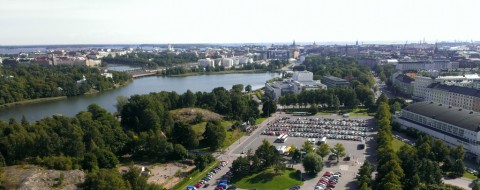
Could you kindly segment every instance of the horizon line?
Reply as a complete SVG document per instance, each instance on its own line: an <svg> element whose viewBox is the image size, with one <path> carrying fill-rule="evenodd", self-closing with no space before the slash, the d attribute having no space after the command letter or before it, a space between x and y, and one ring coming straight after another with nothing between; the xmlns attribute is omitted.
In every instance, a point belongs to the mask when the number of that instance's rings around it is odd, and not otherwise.
<svg viewBox="0 0 480 190"><path fill-rule="evenodd" d="M243 45L241 44L250 45L254 45L259 44L266 45L270 44L275 45L279 45L292 44L293 40L289 42L235 42L209 43L211 42L203 43L70 43L48 44L19 44L15 45L11 44L5 45L0 45L0 47L30 47L63 46L109 46L134 45L138 46L153 45L151 46L158 45L216 45ZM447 43L480 43L480 41L476 40L464 41L457 40L449 41L451 40L433 41L412 41L406 40L400 41L400 40L370 41L360 41L356 41L299 41L295 41L296 44L306 45L305 44L311 45L315 42L317 46L318 45L347 45L359 43L359 45L375 45L379 44L384 45L410 44L424 44Z"/></svg>

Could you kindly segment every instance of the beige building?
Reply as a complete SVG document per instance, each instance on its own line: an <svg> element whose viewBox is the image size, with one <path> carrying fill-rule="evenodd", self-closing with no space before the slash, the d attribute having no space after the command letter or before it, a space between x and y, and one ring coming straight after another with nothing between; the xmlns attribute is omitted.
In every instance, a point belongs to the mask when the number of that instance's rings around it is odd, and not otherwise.
<svg viewBox="0 0 480 190"><path fill-rule="evenodd" d="M435 83L428 86L426 90L426 95L425 100L452 106L458 107L469 110L480 112L480 90L472 88L467 87L448 85L439 83Z"/></svg>

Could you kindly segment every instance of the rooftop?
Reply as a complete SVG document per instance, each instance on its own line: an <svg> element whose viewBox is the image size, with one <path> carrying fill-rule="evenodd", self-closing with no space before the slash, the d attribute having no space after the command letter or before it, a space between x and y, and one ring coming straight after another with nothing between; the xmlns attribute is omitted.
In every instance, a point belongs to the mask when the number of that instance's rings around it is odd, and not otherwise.
<svg viewBox="0 0 480 190"><path fill-rule="evenodd" d="M409 105L404 110L411 112L431 118L440 121L472 131L479 132L480 130L480 113L467 110L458 107L454 107L426 101L424 102L420 102Z"/></svg>
<svg viewBox="0 0 480 190"><path fill-rule="evenodd" d="M405 83L411 83L412 81L416 81L415 80L405 75L401 74L400 76L399 74L396 78L397 80L402 82Z"/></svg>
<svg viewBox="0 0 480 190"><path fill-rule="evenodd" d="M324 76L324 78L338 82L349 82L347 80L340 78L332 76Z"/></svg>
<svg viewBox="0 0 480 190"><path fill-rule="evenodd" d="M428 88L430 88L445 91L470 96L480 97L480 90L474 88L459 86L442 84L440 83L434 83L428 86Z"/></svg>

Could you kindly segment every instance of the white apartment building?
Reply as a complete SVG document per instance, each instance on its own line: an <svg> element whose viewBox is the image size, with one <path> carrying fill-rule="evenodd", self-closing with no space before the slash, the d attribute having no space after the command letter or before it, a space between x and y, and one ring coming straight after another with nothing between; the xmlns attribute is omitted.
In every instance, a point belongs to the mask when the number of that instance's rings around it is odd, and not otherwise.
<svg viewBox="0 0 480 190"><path fill-rule="evenodd" d="M431 101L444 104L445 105L449 105L475 111L480 112L480 90L472 88L467 87L448 85L439 83L434 83L427 87L425 101Z"/></svg>
<svg viewBox="0 0 480 190"><path fill-rule="evenodd" d="M417 76L415 77L415 81L412 82L414 87L413 92L413 98L419 100L424 100L427 95L427 87L432 84L435 83L439 82L445 84L459 86L466 86L475 87L474 82L480 80L480 76L477 74L465 74L467 75L455 76L443 76L433 77Z"/></svg>
<svg viewBox="0 0 480 190"><path fill-rule="evenodd" d="M480 162L480 113L457 107L450 106L426 101L424 102L415 103L408 106L401 111L399 115L393 116L393 121L400 123L405 128L414 128L436 138L444 141L451 146L456 146L463 145L466 153L466 157L476 157L477 162Z"/></svg>
<svg viewBox="0 0 480 190"><path fill-rule="evenodd" d="M209 66L211 67L215 67L214 60L210 59L211 58L207 58L205 59L199 59L197 62L199 66L205 67Z"/></svg>
<svg viewBox="0 0 480 190"><path fill-rule="evenodd" d="M233 59L229 58L223 58L221 61L222 66L226 68L230 68L234 66L234 62Z"/></svg>
<svg viewBox="0 0 480 190"><path fill-rule="evenodd" d="M297 81L312 81L313 79L313 73L308 71L300 71L298 72L294 72L292 78L292 80Z"/></svg>

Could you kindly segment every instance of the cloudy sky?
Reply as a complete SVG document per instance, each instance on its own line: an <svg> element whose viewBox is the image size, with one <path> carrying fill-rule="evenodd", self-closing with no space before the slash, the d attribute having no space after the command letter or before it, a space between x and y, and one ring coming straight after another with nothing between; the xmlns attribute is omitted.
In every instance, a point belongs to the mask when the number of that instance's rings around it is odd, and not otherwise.
<svg viewBox="0 0 480 190"><path fill-rule="evenodd" d="M480 40L480 16L478 12L480 5L480 0L134 0L0 0L0 45L51 44L72 44L165 43L250 43L289 42L293 40L300 42L342 42L358 40L362 42L375 41L418 41L424 38L428 41Z"/></svg>

